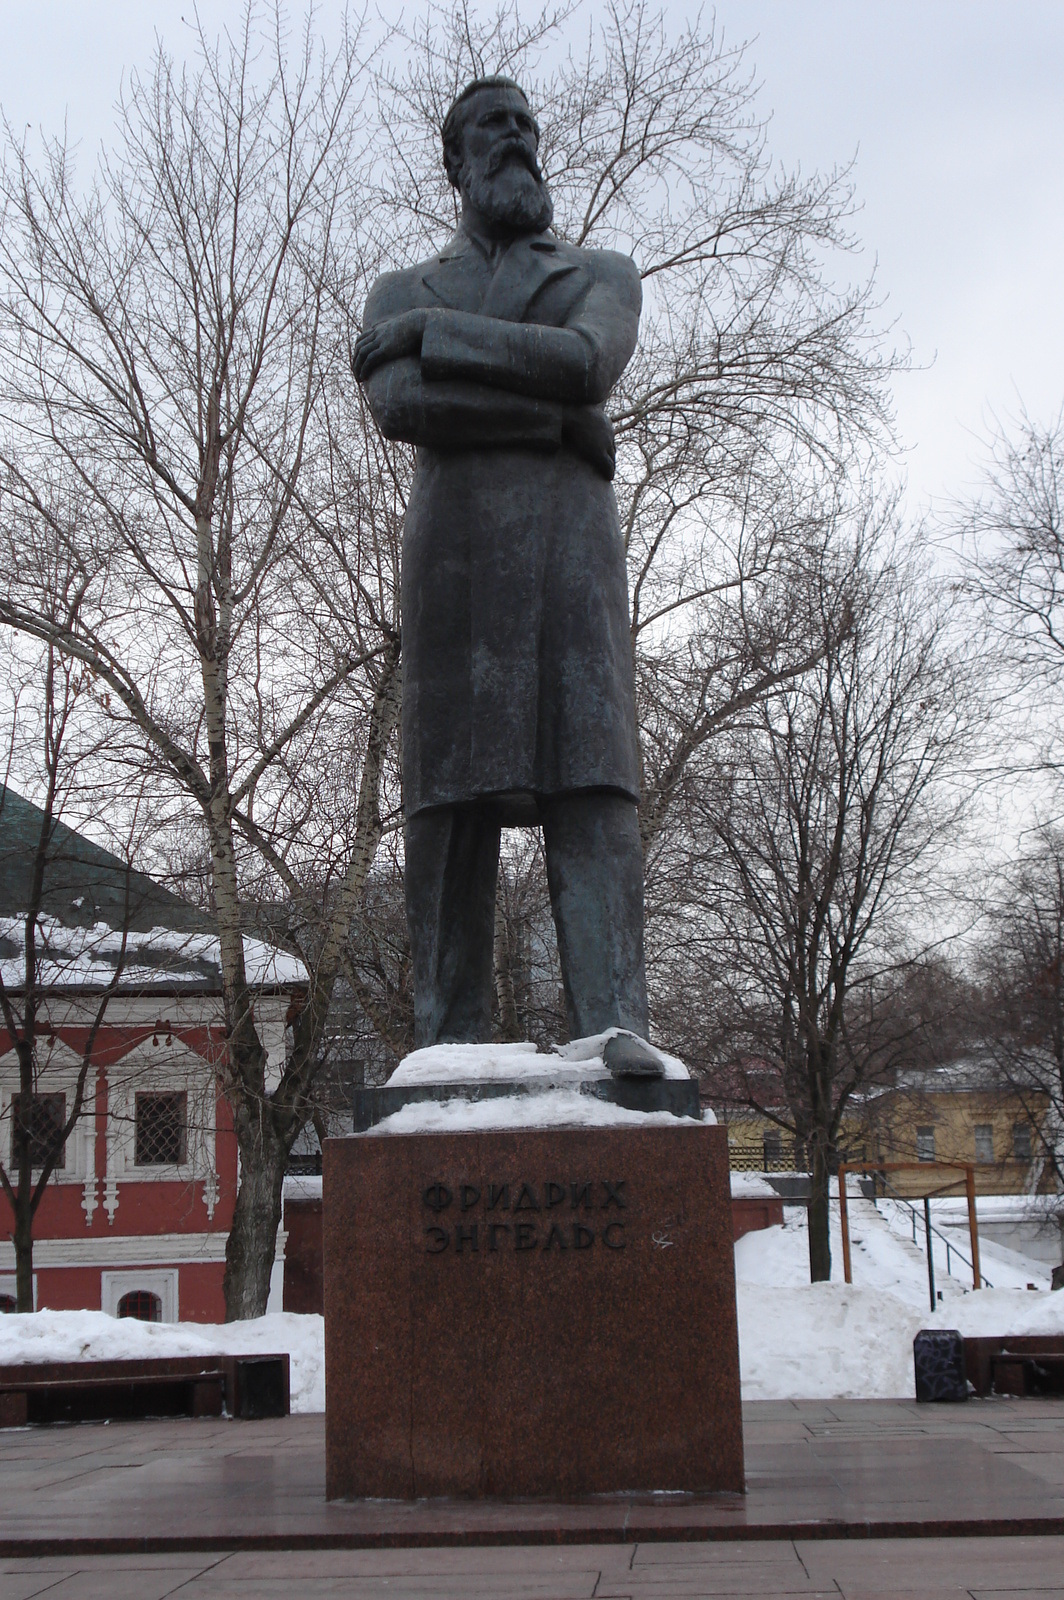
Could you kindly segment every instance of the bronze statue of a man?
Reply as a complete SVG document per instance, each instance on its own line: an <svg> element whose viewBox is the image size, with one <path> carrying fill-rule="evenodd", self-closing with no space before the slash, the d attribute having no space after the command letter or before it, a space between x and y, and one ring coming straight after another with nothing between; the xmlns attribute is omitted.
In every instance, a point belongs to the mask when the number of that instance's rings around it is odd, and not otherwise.
<svg viewBox="0 0 1064 1600"><path fill-rule="evenodd" d="M412 945L416 1045L486 1040L490 1034L495 900L501 826L541 825L570 1026L574 1038L623 1028L607 1045L606 1062L617 1075L659 1075L660 1063L649 1047L643 947L643 862L637 820L639 770L625 557L613 489L614 439L603 405L634 351L641 303L640 277L630 257L572 247L550 232L553 208L537 162L539 131L524 93L509 79L494 76L471 83L451 107L443 127L445 170L461 197L461 225L441 253L413 269L381 276L370 292L354 367L382 433L418 446L416 473L404 528L402 565L403 737L407 911Z"/></svg>

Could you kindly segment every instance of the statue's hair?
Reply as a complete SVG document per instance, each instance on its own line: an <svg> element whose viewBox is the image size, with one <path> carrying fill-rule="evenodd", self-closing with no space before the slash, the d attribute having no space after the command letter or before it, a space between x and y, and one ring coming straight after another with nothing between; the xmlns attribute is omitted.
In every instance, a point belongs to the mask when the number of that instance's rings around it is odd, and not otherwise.
<svg viewBox="0 0 1064 1600"><path fill-rule="evenodd" d="M461 141L464 122L464 107L472 96L483 89L502 88L517 91L530 107L527 94L516 81L506 75L491 75L476 79L467 84L451 105L444 120L441 131L445 169L452 186L458 188L458 174L461 163ZM538 126L536 131L538 143Z"/></svg>

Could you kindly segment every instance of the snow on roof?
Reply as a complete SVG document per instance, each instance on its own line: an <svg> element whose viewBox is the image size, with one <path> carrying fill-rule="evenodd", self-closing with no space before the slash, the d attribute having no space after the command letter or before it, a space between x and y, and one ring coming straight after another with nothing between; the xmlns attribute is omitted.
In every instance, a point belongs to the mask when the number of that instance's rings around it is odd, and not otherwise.
<svg viewBox="0 0 1064 1600"><path fill-rule="evenodd" d="M897 1074L896 1087L905 1090L923 1092L952 1092L990 1089L999 1087L1001 1079L1000 1069L990 1056L967 1057L932 1068L903 1070Z"/></svg>
<svg viewBox="0 0 1064 1600"><path fill-rule="evenodd" d="M1025 1077L1025 1060L1031 1074L1030 1085L1038 1088L1040 1061L1037 1051L1030 1051L1026 1058L1019 1057L1008 1062L1007 1070L990 1054L970 1056L936 1066L898 1070L892 1082L864 1086L854 1093L855 1102L868 1102L894 1094L945 1094L969 1092L996 1092L1007 1086L1010 1080L1014 1085Z"/></svg>
<svg viewBox="0 0 1064 1600"><path fill-rule="evenodd" d="M123 959L121 932L100 921L89 927L72 927L44 914L37 919L38 983L45 988L104 988L112 982L121 960L120 990L125 993L156 989L220 990L221 984L220 940L213 934L158 927L128 932ZM244 937L244 949L248 983L255 988L279 988L304 985L308 980L307 970L297 958L260 940ZM22 917L0 916L0 975L6 988L17 991L25 984L24 946L25 923Z"/></svg>

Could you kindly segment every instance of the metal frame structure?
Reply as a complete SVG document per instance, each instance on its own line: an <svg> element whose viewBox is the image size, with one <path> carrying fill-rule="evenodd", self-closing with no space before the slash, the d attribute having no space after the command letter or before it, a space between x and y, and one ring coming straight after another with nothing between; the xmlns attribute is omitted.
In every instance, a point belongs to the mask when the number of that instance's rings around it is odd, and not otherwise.
<svg viewBox="0 0 1064 1600"><path fill-rule="evenodd" d="M840 1164L838 1168L838 1180L845 1283L852 1284L851 1254L846 1187L846 1175L851 1170L871 1175L893 1171L927 1171L935 1168L962 1171L964 1176L972 1257L973 1289L982 1288L975 1196L975 1170L972 1164L937 1160L933 1162L900 1162ZM955 1187L962 1180L956 1179L913 1198L923 1198L924 1208L931 1310L935 1310L937 1304L934 1280L933 1246L930 1213L930 1199Z"/></svg>

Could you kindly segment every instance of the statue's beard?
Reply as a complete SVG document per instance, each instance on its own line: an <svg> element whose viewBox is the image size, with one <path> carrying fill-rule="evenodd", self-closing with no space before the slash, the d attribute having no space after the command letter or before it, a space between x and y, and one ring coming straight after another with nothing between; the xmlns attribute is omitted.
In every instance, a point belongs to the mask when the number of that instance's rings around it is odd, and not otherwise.
<svg viewBox="0 0 1064 1600"><path fill-rule="evenodd" d="M538 170L531 170L524 152L519 157L502 152L504 159L491 164L495 169L470 163L462 175L462 193L472 206L492 223L517 233L541 232L550 226L553 216L553 206L548 190Z"/></svg>

